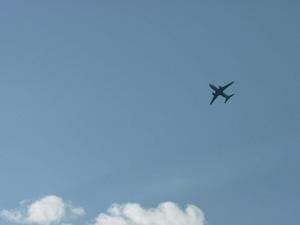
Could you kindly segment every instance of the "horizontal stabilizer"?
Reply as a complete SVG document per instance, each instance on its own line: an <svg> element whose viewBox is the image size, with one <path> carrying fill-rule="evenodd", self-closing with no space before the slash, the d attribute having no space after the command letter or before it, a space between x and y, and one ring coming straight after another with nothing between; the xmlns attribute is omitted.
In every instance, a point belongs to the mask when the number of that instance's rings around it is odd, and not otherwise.
<svg viewBox="0 0 300 225"><path fill-rule="evenodd" d="M233 94L231 95L230 95L227 97L226 98L224 103L225 103L233 96L235 95Z"/></svg>

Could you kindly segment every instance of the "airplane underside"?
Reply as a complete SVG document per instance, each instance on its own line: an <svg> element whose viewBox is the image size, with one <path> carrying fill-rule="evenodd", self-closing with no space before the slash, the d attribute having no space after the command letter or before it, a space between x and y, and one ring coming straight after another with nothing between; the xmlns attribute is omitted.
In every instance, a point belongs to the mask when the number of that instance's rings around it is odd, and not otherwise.
<svg viewBox="0 0 300 225"><path fill-rule="evenodd" d="M211 84L208 85L216 92L212 93L213 94L213 98L210 103L210 105L214 102L217 97L221 95L221 96L225 98L225 102L223 103L225 103L235 94L228 95L223 92L226 88L233 84L234 83L233 81L228 84L222 87L223 86L219 86L219 88L218 88L215 86Z"/></svg>

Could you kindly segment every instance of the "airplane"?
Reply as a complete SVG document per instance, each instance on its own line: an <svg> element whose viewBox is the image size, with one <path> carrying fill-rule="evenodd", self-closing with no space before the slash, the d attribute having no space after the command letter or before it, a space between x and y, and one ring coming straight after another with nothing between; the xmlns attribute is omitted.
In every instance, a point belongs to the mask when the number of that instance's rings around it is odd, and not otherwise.
<svg viewBox="0 0 300 225"><path fill-rule="evenodd" d="M210 103L210 106L220 94L222 96L225 98L225 102L223 103L225 103L235 94L228 95L223 92L224 90L234 83L234 81L233 81L228 84L224 86L221 86L217 87L211 84L208 85L214 90L214 93L212 93L213 97L213 98Z"/></svg>

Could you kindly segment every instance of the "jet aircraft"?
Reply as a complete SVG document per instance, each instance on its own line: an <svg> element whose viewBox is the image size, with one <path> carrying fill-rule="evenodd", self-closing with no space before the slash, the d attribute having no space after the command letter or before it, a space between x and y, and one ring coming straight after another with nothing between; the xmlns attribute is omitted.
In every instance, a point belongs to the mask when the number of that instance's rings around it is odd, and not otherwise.
<svg viewBox="0 0 300 225"><path fill-rule="evenodd" d="M235 94L228 95L224 93L224 90L234 83L234 81L233 81L228 84L224 86L221 86L217 87L211 84L208 85L214 90L214 93L212 93L213 97L210 103L210 106L220 94L222 96L225 98L225 102L223 103L225 103Z"/></svg>

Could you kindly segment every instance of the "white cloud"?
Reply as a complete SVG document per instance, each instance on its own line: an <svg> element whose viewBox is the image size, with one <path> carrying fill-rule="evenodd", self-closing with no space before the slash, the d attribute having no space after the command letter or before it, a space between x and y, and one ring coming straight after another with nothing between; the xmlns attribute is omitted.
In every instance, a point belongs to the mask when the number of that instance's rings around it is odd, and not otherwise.
<svg viewBox="0 0 300 225"><path fill-rule="evenodd" d="M65 201L61 198L55 195L51 195L42 198L30 203L30 202L21 203L21 207L19 209L7 210L0 210L0 218L1 218L13 223L29 224L42 225L50 225L58 223L66 220L69 218L80 216L83 216L85 213L84 209L79 207L73 207L71 203Z"/></svg>
<svg viewBox="0 0 300 225"><path fill-rule="evenodd" d="M62 199L56 196L48 196L35 202L31 204L28 208L28 215L26 219L25 217L25 222L31 223L34 224L39 224L43 225L43 224L47 225L56 222L60 221L65 215L65 207L64 203Z"/></svg>
<svg viewBox="0 0 300 225"><path fill-rule="evenodd" d="M205 225L205 220L203 212L197 207L192 205L188 205L184 210L180 209L175 203L171 202L166 202L161 204L156 208L144 209L138 204L134 203L122 204L124 205L115 204L110 208L108 209L107 213L101 213L96 219L92 225Z"/></svg>
<svg viewBox="0 0 300 225"><path fill-rule="evenodd" d="M187 205L185 209L181 209L178 205L172 202L165 202L160 204L155 208L144 208L140 205L136 203L114 204L104 213L100 213L96 218L91 225L205 225L205 218L203 212L197 207L193 205ZM10 210L0 210L0 218L12 223L16 223L30 225L71 225L70 220L84 215L85 213L84 209L80 207L75 207L69 202L64 201L62 198L54 195L46 196L35 201L22 201L19 208Z"/></svg>
<svg viewBox="0 0 300 225"><path fill-rule="evenodd" d="M71 208L71 211L73 215L77 216L81 216L85 215L85 210L83 208L77 207L79 208Z"/></svg>
<svg viewBox="0 0 300 225"><path fill-rule="evenodd" d="M2 218L6 219L6 220L11 222L18 223L21 221L22 221L22 217L23 217L20 211L16 210L1 210L0 213L0 218Z"/></svg>

